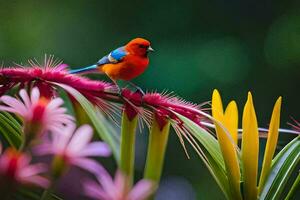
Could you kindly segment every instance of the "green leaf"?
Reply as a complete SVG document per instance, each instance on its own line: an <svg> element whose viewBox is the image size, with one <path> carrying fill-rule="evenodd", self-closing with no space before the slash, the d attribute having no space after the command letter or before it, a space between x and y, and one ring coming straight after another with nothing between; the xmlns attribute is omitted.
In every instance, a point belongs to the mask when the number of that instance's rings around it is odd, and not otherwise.
<svg viewBox="0 0 300 200"><path fill-rule="evenodd" d="M0 115L0 133L6 140L9 144L9 145L14 147L17 148L21 145L22 139L22 128L18 121L12 117L9 113L1 112Z"/></svg>
<svg viewBox="0 0 300 200"><path fill-rule="evenodd" d="M219 144L216 138L215 138L208 132L192 121L182 115L176 114L184 123L185 126L190 133L192 133L195 138L199 141L203 148L202 150L203 156L201 156L202 161L203 160L211 174L212 174L217 183L223 192L227 199L230 199L231 193L231 189L229 188L229 184L228 179L226 174L224 161L222 155Z"/></svg>
<svg viewBox="0 0 300 200"><path fill-rule="evenodd" d="M51 200L63 200L63 199L52 193L50 199Z"/></svg>
<svg viewBox="0 0 300 200"><path fill-rule="evenodd" d="M12 127L14 127L15 130L19 131L23 130L22 129L20 118L16 118L11 115L10 113L6 112L2 112L3 115L9 120L8 123L10 123Z"/></svg>
<svg viewBox="0 0 300 200"><path fill-rule="evenodd" d="M109 144L112 150L114 156L117 161L118 163L119 161L119 151L120 141L116 138L118 138L118 135L106 118L105 118L101 112L98 107L95 106L78 91L75 89L67 85L63 84L53 83L59 86L65 90L76 99L85 111L88 116L93 124L94 127L100 138L102 139Z"/></svg>
<svg viewBox="0 0 300 200"><path fill-rule="evenodd" d="M225 166L224 162L220 148L219 144L216 138L214 137L204 129L192 121L185 117L181 115L177 114L178 117L184 122L185 126L193 135L199 141L212 157L221 168L225 171Z"/></svg>
<svg viewBox="0 0 300 200"><path fill-rule="evenodd" d="M20 189L14 194L13 195L13 199L18 200L29 199L34 200L38 200L40 199L40 195L35 192L31 191L28 189Z"/></svg>
<svg viewBox="0 0 300 200"><path fill-rule="evenodd" d="M291 188L289 192L288 193L288 194L285 199L286 200L292 199L294 196L299 187L300 183L300 174L298 171L298 175Z"/></svg>
<svg viewBox="0 0 300 200"><path fill-rule="evenodd" d="M13 199L18 200L30 199L31 200L40 200L41 198L42 192L38 189L20 187L13 195ZM51 193L47 196L47 200L64 200L53 193Z"/></svg>
<svg viewBox="0 0 300 200"><path fill-rule="evenodd" d="M204 148L203 151L205 155L205 157L202 157L202 159L210 172L227 199L232 199L232 191L229 185L229 181L227 176L225 172L223 170L216 162L211 156Z"/></svg>
<svg viewBox="0 0 300 200"><path fill-rule="evenodd" d="M283 148L277 155L274 159L272 163L272 166L269 175L266 180L264 187L260 195L259 199L267 200L268 199L279 199L290 176L300 160L300 136L298 136Z"/></svg>

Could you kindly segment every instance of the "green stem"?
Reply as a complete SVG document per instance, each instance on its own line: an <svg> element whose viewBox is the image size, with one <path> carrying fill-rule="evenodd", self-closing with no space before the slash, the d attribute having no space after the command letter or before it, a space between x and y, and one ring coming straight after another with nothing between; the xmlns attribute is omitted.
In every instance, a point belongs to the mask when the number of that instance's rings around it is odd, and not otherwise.
<svg viewBox="0 0 300 200"><path fill-rule="evenodd" d="M154 118L150 132L149 139L147 157L145 169L144 173L144 177L145 179L149 179L157 183L159 183L163 167L166 148L169 134L170 127L170 123L169 122L161 129L155 118Z"/></svg>
<svg viewBox="0 0 300 200"><path fill-rule="evenodd" d="M53 199L50 197L52 197L55 191L56 186L59 179L62 175L67 170L68 166L66 166L62 159L58 156L55 156L52 161L51 166L51 173L50 182L51 180L49 187L44 190L40 199L40 200L44 200Z"/></svg>
<svg viewBox="0 0 300 200"><path fill-rule="evenodd" d="M25 150L25 148L26 144L25 144L27 141L25 135L26 134L22 134L22 141L18 149L19 149L20 152L24 150Z"/></svg>
<svg viewBox="0 0 300 200"><path fill-rule="evenodd" d="M78 102L78 101L75 100L71 103L73 103L73 108L76 118L77 123L79 126L85 124L91 124L91 122L89 118L86 113L86 112Z"/></svg>
<svg viewBox="0 0 300 200"><path fill-rule="evenodd" d="M43 192L41 197L40 200L47 200L51 193L49 189L45 189Z"/></svg>
<svg viewBox="0 0 300 200"><path fill-rule="evenodd" d="M53 199L51 198L53 193L54 193L55 189L55 185L56 185L58 179L53 178L52 180L51 178L51 182L49 187L44 190L40 199L40 200L44 200Z"/></svg>
<svg viewBox="0 0 300 200"><path fill-rule="evenodd" d="M136 117L135 117L131 120L129 120L127 115L125 111L124 110L122 117L121 135L120 162L119 166L121 171L127 176L129 181L128 185L129 187L132 185L133 179L134 168L135 148L135 142L136 130L138 119L137 115Z"/></svg>
<svg viewBox="0 0 300 200"><path fill-rule="evenodd" d="M22 142L19 148L19 151L26 151L29 147L39 135L42 129L42 125L40 123L26 122L24 124L24 128L22 137Z"/></svg>

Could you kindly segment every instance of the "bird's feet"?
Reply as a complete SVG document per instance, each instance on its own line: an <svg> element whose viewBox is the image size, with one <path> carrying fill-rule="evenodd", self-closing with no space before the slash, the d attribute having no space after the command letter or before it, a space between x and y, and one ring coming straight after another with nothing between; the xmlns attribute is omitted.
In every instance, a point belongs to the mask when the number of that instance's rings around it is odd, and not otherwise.
<svg viewBox="0 0 300 200"><path fill-rule="evenodd" d="M137 92L141 93L143 97L145 94L145 93L140 87L129 81L128 83L134 88L135 88Z"/></svg>
<svg viewBox="0 0 300 200"><path fill-rule="evenodd" d="M139 93L140 93L142 97L146 94L145 93L140 87L129 81L129 83L128 81L129 85L133 88L137 90L134 92ZM115 80L113 80L114 83L117 89L118 96L123 99L124 99L122 94L122 90L119 86Z"/></svg>

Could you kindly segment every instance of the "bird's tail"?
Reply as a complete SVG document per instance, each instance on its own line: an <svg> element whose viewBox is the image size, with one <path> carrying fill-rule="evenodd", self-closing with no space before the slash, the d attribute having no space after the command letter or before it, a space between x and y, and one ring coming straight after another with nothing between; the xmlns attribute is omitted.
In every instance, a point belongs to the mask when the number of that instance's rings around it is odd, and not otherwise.
<svg viewBox="0 0 300 200"><path fill-rule="evenodd" d="M77 69L70 70L69 73L72 74L77 74L81 73L79 74L91 73L96 72L100 72L100 70L99 70L97 65L92 65L90 66Z"/></svg>

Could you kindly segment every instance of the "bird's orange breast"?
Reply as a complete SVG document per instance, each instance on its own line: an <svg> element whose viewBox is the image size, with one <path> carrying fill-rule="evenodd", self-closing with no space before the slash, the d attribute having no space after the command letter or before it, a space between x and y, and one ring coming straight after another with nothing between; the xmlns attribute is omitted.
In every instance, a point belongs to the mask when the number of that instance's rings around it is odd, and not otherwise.
<svg viewBox="0 0 300 200"><path fill-rule="evenodd" d="M114 64L106 64L101 67L101 71L108 75L111 79L116 80L123 80L128 81L135 78L143 73L147 67L149 63L149 59L146 57L137 56L133 55L127 55L122 62Z"/></svg>

